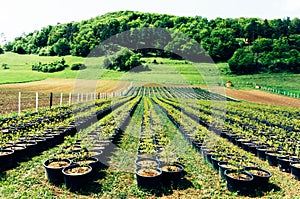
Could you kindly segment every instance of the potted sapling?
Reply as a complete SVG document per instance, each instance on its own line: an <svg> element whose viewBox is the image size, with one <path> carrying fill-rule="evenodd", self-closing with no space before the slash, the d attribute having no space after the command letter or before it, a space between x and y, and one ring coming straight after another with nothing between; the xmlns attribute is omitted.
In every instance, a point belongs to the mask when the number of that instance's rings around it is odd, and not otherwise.
<svg viewBox="0 0 300 199"><path fill-rule="evenodd" d="M59 184L64 182L64 177L62 171L65 168L71 165L71 160L66 158L51 158L45 161L44 161L43 165L45 169L45 174L49 182L53 184Z"/></svg>
<svg viewBox="0 0 300 199"><path fill-rule="evenodd" d="M145 164L141 167L137 167L135 172L136 174L137 183L138 187L148 189L156 189L160 187L160 182L161 178L160 178L162 173L161 169L158 167L153 167L153 165L151 164Z"/></svg>
<svg viewBox="0 0 300 199"><path fill-rule="evenodd" d="M80 165L88 165L92 167L93 169L93 173L97 171L98 171L100 165L99 164L98 158L92 156L92 154L88 149L90 145L89 142L83 141L82 140L81 145L82 145L80 150L79 152L75 154L74 158L72 159L72 163Z"/></svg>
<svg viewBox="0 0 300 199"><path fill-rule="evenodd" d="M159 167L159 164L157 160L153 158L138 158L136 161L136 169L135 171L137 182L138 187L146 189L156 189L160 187L160 183L162 171ZM155 146L150 142L143 142L143 147L140 146L138 153L139 152L146 154L156 155Z"/></svg>
<svg viewBox="0 0 300 199"><path fill-rule="evenodd" d="M297 178L295 179L300 180L300 163L299 159L297 160L298 161L294 161L290 163L291 172L294 178ZM300 150L298 146L295 152L295 154L298 158L300 157Z"/></svg>
<svg viewBox="0 0 300 199"><path fill-rule="evenodd" d="M167 185L171 183L173 183L175 186L181 180L184 175L184 166L178 162L178 151L177 151L179 147L174 145L169 142L162 150L160 157L161 165L160 165L162 172L162 181Z"/></svg>
<svg viewBox="0 0 300 199"><path fill-rule="evenodd" d="M226 169L224 173L225 178L226 182L226 185L229 191L233 191L235 192L237 191L241 193L242 194L247 194L252 189L253 185L253 179L254 179L252 174L246 172L244 169L242 162L241 162L237 160L232 160L230 161L233 166L234 164L236 168L234 169Z"/></svg>
<svg viewBox="0 0 300 199"><path fill-rule="evenodd" d="M10 148L6 148L6 144L8 140L7 134L2 132L0 132L0 171L3 171L8 169L12 167L13 162L13 158L14 150L13 150Z"/></svg>
<svg viewBox="0 0 300 199"><path fill-rule="evenodd" d="M73 164L62 169L63 176L66 187L72 191L75 191L80 189L85 185L91 181L92 177L92 167L88 165L88 161L81 161L81 162Z"/></svg>
<svg viewBox="0 0 300 199"><path fill-rule="evenodd" d="M253 176L253 184L252 182L253 188L262 188L266 187L272 175L270 172L264 169L259 165L251 162L254 165L250 166L245 166L244 169L245 171Z"/></svg>

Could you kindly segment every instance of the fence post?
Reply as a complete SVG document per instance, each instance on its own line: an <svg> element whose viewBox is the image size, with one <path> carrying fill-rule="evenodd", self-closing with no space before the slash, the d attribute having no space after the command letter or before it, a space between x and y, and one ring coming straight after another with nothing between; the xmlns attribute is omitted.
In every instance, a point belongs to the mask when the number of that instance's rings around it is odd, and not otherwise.
<svg viewBox="0 0 300 199"><path fill-rule="evenodd" d="M19 92L18 105L18 114L20 117L21 111L21 92Z"/></svg>
<svg viewBox="0 0 300 199"><path fill-rule="evenodd" d="M38 112L38 92L36 92L36 112Z"/></svg>
<svg viewBox="0 0 300 199"><path fill-rule="evenodd" d="M53 93L51 91L50 96L50 110L52 108L53 98Z"/></svg>
<svg viewBox="0 0 300 199"><path fill-rule="evenodd" d="M70 93L69 93L69 107L71 103L72 94Z"/></svg>
<svg viewBox="0 0 300 199"><path fill-rule="evenodd" d="M61 93L60 96L60 106L62 106L62 101L63 93Z"/></svg>

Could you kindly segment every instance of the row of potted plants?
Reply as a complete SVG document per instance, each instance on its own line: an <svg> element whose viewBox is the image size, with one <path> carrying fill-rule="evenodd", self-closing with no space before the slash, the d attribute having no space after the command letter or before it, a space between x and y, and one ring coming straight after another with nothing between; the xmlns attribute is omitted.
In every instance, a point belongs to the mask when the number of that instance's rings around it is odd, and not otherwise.
<svg viewBox="0 0 300 199"><path fill-rule="evenodd" d="M122 132L121 128L126 128L130 115L134 112L136 107L139 102L140 98L137 97L127 102L114 110L108 115L100 119L100 120L90 127L81 131L73 137L68 137L60 147L60 154L56 154L56 158L52 158L44 162L45 171L48 179L51 183L58 184L64 182L67 188L73 191L79 190L90 181L94 180L93 176L97 176L96 174L101 170L106 167L107 163L106 161L111 151L114 141L115 143Z"/></svg>
<svg viewBox="0 0 300 199"><path fill-rule="evenodd" d="M177 184L183 176L184 172L184 168L182 164L178 163L178 155L176 152L177 149L171 141L170 136L171 132L168 131L167 127L160 119L155 109L152 101L147 97L143 97L143 118L141 126L140 144L138 149L138 153L136 163L136 177L138 186L142 188L151 189L158 189L162 186L176 186Z"/></svg>
<svg viewBox="0 0 300 199"><path fill-rule="evenodd" d="M293 176L297 179L299 179L299 170L298 172L299 164L299 159L300 155L299 151L299 139L297 133L292 132L288 132L284 130L271 133L266 133L260 132L256 129L247 129L243 128L245 125L242 120L233 123L231 122L225 121L219 129L215 127L219 126L213 126L213 130L221 132L221 128L230 130L230 132L240 132L238 135L234 134L232 138L232 135L229 140L238 145L245 150L253 153L262 159L267 159L269 164L275 166L279 166L280 170L289 172L292 171ZM181 106L173 102L172 102L172 106ZM160 100L169 104L171 103L166 101L166 100ZM218 114L213 115L216 117ZM268 128L272 128L269 125ZM221 135L225 133L221 133ZM274 128L271 129L274 130Z"/></svg>
<svg viewBox="0 0 300 199"><path fill-rule="evenodd" d="M175 125L176 124L180 123L179 126L181 131L187 139L201 154L206 161L212 165L214 169L219 170L220 176L226 180L227 185L228 189L234 191L238 191L242 193L246 193L250 189L258 188L260 189L265 186L271 176L270 172L257 167L256 165L251 165L250 162L246 162L247 158L245 157L241 157L238 150L233 150L237 148L231 147L225 142L204 127L198 126L199 124L195 121L191 120L187 123L184 118L187 117L186 121L189 117L185 115L181 115L181 120L174 121ZM174 118L180 118L175 114L179 115L179 112L173 112L170 118L174 120ZM198 127L196 131L187 131L190 126ZM160 103L165 109L170 108L169 105Z"/></svg>
<svg viewBox="0 0 300 199"><path fill-rule="evenodd" d="M4 171L10 168L15 165L19 161L23 161L47 149L63 142L64 137L68 135L74 135L76 131L86 127L92 124L94 120L93 121L94 114L98 117L102 117L109 112L105 110L111 110L111 107L108 107L109 103L104 106L99 106L96 112L91 108L94 106L83 103L74 107L74 111L77 115L77 122L74 121L74 115L72 117L68 108L66 113L57 113L60 117L50 121L48 120L40 120L40 122L37 126L25 129L22 129L22 131L2 133L0 135L0 162L2 163L0 169ZM116 103L115 106L124 103L124 99L120 99L120 102ZM104 102L101 104L105 104Z"/></svg>

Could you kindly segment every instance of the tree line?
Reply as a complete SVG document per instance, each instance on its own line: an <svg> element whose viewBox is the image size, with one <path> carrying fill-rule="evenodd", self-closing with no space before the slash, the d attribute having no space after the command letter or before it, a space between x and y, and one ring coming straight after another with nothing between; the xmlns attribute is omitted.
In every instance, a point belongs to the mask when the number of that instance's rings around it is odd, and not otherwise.
<svg viewBox="0 0 300 199"><path fill-rule="evenodd" d="M173 16L173 15L145 13L129 11L120 11L107 14L79 22L74 22L45 27L39 31L35 31L24 36L18 37L13 41L8 43L3 47L5 51L10 51L22 54L38 54L42 56L50 56L57 55L62 56L70 54L76 56L88 56L93 49L107 39L128 30L128 34L120 34L120 38L115 37L121 41L125 42L135 48L135 53L144 56L156 56L178 58L184 57L189 58L193 61L202 61L208 55L216 62L228 62L233 73L243 74L261 72L281 72L285 71L298 73L300 70L300 19L296 18L292 19L288 17L284 19L279 19L265 20L257 18L218 18L209 20L201 16L191 17ZM130 36L132 35L138 35L138 39ZM165 28L158 31L154 28ZM153 42L150 38L155 38ZM147 28L145 31L141 28ZM132 57L133 60L138 57ZM201 56L202 59L196 59ZM138 34L134 33L139 30Z"/></svg>

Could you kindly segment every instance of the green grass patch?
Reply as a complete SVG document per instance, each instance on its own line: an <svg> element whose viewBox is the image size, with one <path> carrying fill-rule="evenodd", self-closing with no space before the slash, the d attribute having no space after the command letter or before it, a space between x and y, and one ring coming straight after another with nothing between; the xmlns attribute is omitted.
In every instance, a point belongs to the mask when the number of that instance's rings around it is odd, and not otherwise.
<svg viewBox="0 0 300 199"><path fill-rule="evenodd" d="M254 89L253 83L261 84L259 85L272 88L279 90L296 93L300 93L299 89L300 83L300 74L279 73L267 74L269 73L249 75L235 75L231 74L227 63L222 63L214 64L210 63L192 64L184 60L175 60L163 58L144 58L143 59L149 67L151 71L144 71L138 72L134 71L126 72L115 71L103 69L103 63L104 57L93 58L86 58L70 56L64 56L66 63L70 66L75 63L84 63L87 67L87 69L80 71L73 71L68 67L63 71L52 73L45 73L33 71L31 69L32 64L40 62L47 63L57 60L61 60L62 57L52 56L54 57L47 57L35 55L20 55L8 52L0 56L0 65L5 64L10 68L8 69L0 69L0 84L36 81L48 78L73 78L115 80L132 81L140 83L147 82L164 83L181 84L220 85L229 80L233 82L236 89ZM155 59L158 64L153 64L153 59Z"/></svg>

